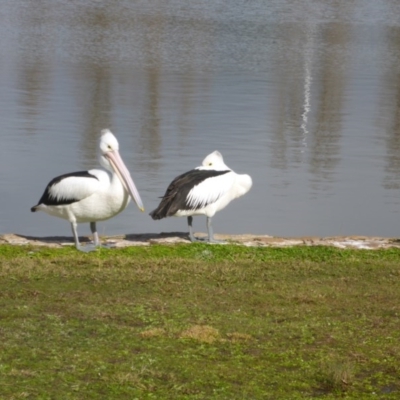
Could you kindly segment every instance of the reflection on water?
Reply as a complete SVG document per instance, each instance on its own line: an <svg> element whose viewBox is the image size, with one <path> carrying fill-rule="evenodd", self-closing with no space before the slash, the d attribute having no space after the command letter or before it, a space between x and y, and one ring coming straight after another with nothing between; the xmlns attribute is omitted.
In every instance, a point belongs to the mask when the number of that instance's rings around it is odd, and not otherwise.
<svg viewBox="0 0 400 400"><path fill-rule="evenodd" d="M0 12L0 53L2 64L0 71L0 120L3 142L0 164L2 203L0 214L0 233L11 232L40 235L69 233L68 223L42 214L31 214L28 209L36 203L49 180L58 174L97 166L96 154L99 131L109 126L119 138L122 155L130 168L148 212L155 207L169 182L177 175L200 164L205 155L218 148L224 156L226 163L238 172L250 173L255 184L249 193L215 217L215 232L284 235L321 235L354 234L398 236L397 218L400 207L400 41L399 3L393 0L311 1L295 2L288 0L213 2L202 0L190 4L182 0L145 2L121 1L109 7L107 2L75 0L64 2L21 0L6 0ZM100 232L106 234L183 230L187 228L184 219L170 219L156 222L130 206L123 214L99 225ZM195 222L195 229L205 231L205 221L199 218Z"/></svg>
<svg viewBox="0 0 400 400"><path fill-rule="evenodd" d="M400 73L398 65L399 57L400 30L389 26L385 33L385 43L386 51L390 56L387 63L384 67L382 72L383 76L380 90L379 121L377 125L383 129L386 146L387 155L385 164L385 176L383 184L386 189L391 189L400 190L400 151L400 77Z"/></svg>

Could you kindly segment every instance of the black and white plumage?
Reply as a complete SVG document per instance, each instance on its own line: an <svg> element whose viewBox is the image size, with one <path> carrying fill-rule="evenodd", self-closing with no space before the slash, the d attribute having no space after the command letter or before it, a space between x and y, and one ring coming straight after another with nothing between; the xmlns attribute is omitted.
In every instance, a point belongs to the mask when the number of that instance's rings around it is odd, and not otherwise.
<svg viewBox="0 0 400 400"><path fill-rule="evenodd" d="M246 194L250 189L252 185L252 180L250 176L245 174L237 174L226 165L220 152L214 151L203 160L202 165L175 178L168 187L158 207L149 214L155 220L173 216L186 216L188 221L189 231L189 237L192 242L198 240L193 234L192 221L193 216L200 215L207 216L208 242L219 242L214 238L211 219L216 213L224 208L234 199Z"/></svg>
<svg viewBox="0 0 400 400"><path fill-rule="evenodd" d="M117 140L110 130L106 129L101 132L99 147L99 161L102 167L111 172L111 176L104 170L95 169L65 174L57 177L50 181L37 205L31 208L31 212L43 211L51 215L68 220L71 224L76 247L78 250L87 251L93 250L100 245L95 222L109 219L118 214L126 208L131 198L135 201L140 210L144 211L142 201L128 170L119 154L119 145ZM77 231L77 223L90 222L94 246L80 246Z"/></svg>

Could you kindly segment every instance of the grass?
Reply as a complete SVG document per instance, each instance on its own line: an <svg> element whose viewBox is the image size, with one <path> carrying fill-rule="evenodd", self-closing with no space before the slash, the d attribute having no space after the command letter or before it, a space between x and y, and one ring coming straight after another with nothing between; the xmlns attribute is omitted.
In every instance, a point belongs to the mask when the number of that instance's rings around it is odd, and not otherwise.
<svg viewBox="0 0 400 400"><path fill-rule="evenodd" d="M328 247L255 248L194 244L190 245L136 247L83 254L71 249L50 249L0 245L0 399L297 399L399 399L400 392L400 250L340 250Z"/></svg>

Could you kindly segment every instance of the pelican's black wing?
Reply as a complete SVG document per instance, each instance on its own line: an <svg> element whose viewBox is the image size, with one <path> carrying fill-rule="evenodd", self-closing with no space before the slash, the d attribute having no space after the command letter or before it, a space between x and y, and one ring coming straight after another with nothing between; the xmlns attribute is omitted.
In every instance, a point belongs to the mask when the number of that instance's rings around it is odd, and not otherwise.
<svg viewBox="0 0 400 400"><path fill-rule="evenodd" d="M158 207L149 214L154 220L156 220L175 215L178 210L189 210L201 208L205 204L200 204L194 207L188 202L188 194L193 188L207 179L219 176L231 172L230 170L221 171L200 169L193 169L175 178L168 187Z"/></svg>
<svg viewBox="0 0 400 400"><path fill-rule="evenodd" d="M50 181L46 188L37 205L44 204L48 206L67 205L79 201L93 193L97 188L99 181L97 177L88 171L79 171L58 176ZM31 212L35 212L37 206L31 208Z"/></svg>

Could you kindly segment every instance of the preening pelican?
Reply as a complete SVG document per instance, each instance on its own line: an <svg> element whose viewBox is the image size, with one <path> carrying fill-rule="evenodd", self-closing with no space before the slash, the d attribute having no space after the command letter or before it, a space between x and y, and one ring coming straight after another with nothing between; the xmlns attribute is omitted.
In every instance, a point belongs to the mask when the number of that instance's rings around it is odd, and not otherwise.
<svg viewBox="0 0 400 400"><path fill-rule="evenodd" d="M214 151L203 160L202 165L175 178L168 187L158 207L149 214L155 221L170 216L186 216L189 228L189 237L192 242L200 240L194 236L192 224L193 216L200 215L205 215L207 219L208 241L211 243L219 243L214 237L211 219L216 213L224 208L234 199L246 194L252 186L252 180L250 176L245 174L237 174L233 171L224 163L222 155L219 151Z"/></svg>
<svg viewBox="0 0 400 400"><path fill-rule="evenodd" d="M144 211L143 204L137 189L119 153L119 145L117 140L110 130L106 129L101 132L99 147L99 161L101 166L112 173L111 177L107 172L97 169L75 172L59 176L50 181L37 205L31 208L31 212L43 211L51 215L65 219L71 223L72 231L77 249L85 252L93 250L100 245L95 222L106 220L118 214L126 208L132 196L140 210ZM77 230L77 223L89 222L93 236L93 245L80 246Z"/></svg>

